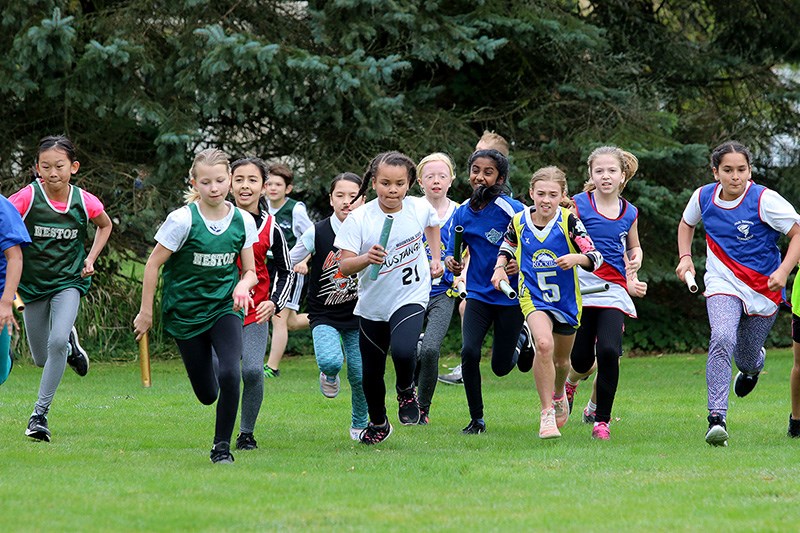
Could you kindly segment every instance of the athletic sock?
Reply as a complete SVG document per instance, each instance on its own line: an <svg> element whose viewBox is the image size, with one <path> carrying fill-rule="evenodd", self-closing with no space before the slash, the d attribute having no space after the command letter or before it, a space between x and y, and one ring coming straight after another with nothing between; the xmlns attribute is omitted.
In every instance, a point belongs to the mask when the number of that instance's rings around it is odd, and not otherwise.
<svg viewBox="0 0 800 533"><path fill-rule="evenodd" d="M595 412L597 408L597 405L593 402L590 399L587 405L587 409L591 412Z"/></svg>
<svg viewBox="0 0 800 533"><path fill-rule="evenodd" d="M578 383L580 380L578 382L574 382L568 378L566 379L566 383L568 383L574 387L578 385Z"/></svg>

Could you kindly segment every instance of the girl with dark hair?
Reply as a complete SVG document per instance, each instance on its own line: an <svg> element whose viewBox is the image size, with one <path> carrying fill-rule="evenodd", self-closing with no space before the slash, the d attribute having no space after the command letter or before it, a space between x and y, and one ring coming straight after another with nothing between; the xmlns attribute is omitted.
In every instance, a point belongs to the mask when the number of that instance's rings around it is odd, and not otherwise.
<svg viewBox="0 0 800 533"><path fill-rule="evenodd" d="M38 397L25 434L35 440L50 442L51 435L47 419L50 406L67 364L81 376L85 376L89 366L88 357L79 344L74 326L81 298L88 292L95 261L105 246L112 230L112 223L99 198L69 183L80 167L72 141L63 136L48 136L40 142L33 182L9 198L24 220L32 241L23 251L23 269L18 291L26 305L24 312L25 327L31 352L36 365L43 368ZM87 255L84 244L88 236L89 220L97 227L92 246Z"/></svg>
<svg viewBox="0 0 800 533"><path fill-rule="evenodd" d="M347 363L347 376L351 389L352 414L349 432L351 439L358 440L368 423L367 406L362 384L362 363L359 345L358 318L353 314L358 296L358 281L355 275L345 276L340 272L341 251L334 245L334 241L349 213L363 202L359 199L355 200L362 182L360 177L352 173L346 172L336 176L331 183L329 192L330 204L334 211L333 215L319 222L304 232L291 252L291 261L301 274L309 276L307 306L317 364L320 370L319 383L321 393L328 398L334 398L338 395L340 387L339 373L346 357ZM306 261L310 256L311 263L310 276Z"/></svg>
<svg viewBox="0 0 800 533"><path fill-rule="evenodd" d="M471 421L461 432L468 434L478 434L486 431L480 372L481 347L490 327L494 328L491 364L493 372L499 376L507 375L518 361L516 349L523 325L523 316L517 299L510 299L492 286L491 281L496 258L506 229L513 216L524 209L524 205L507 194L508 160L496 149L474 151L468 160L469 180L473 190L471 198L457 209L452 218L452 227L460 226L464 227L463 242L469 251L470 261L466 279L467 300L462 326L462 373ZM463 265L460 258L454 258L452 234L446 252L445 265L456 275L460 275ZM520 370L530 370L533 360L529 360ZM513 287L517 285L517 275L511 275L510 282Z"/></svg>
<svg viewBox="0 0 800 533"><path fill-rule="evenodd" d="M687 203L677 231L679 262L675 273L683 282L687 273L695 274L691 246L696 225L702 221L705 229L707 248L704 296L706 300L711 332L706 371L708 398L708 429L704 440L714 446L727 446L729 436L726 423L732 358L739 370L735 380L734 390L737 396L744 397L754 389L765 361L764 343L777 317L778 306L785 298L785 288L788 276L800 258L800 217L790 203L777 193L751 181L752 158L746 147L733 140L716 147L711 155L711 168L716 182L698 188ZM788 249L782 261L777 242L782 233L790 238Z"/></svg>
<svg viewBox="0 0 800 533"><path fill-rule="evenodd" d="M253 216L258 234L258 241L252 246L255 263L255 270L258 281L252 292L254 305L245 316L242 334L242 357L241 362L242 382L240 431L235 442L238 450L251 450L257 448L254 430L263 399L264 376L263 367L269 333L269 319L283 308L291 296L295 276L291 269L288 249L283 233L268 210L264 194L267 177L267 167L264 161L256 157L238 159L231 165L232 177L232 194L237 207ZM267 268L267 252L272 254L273 277ZM241 259L237 263L241 269Z"/></svg>
<svg viewBox="0 0 800 533"><path fill-rule="evenodd" d="M377 444L389 437L393 429L386 416L384 376L387 352L391 348L396 374L396 386L400 422L406 426L419 423L420 412L414 388L414 373L417 340L422 329L424 313L429 299L431 279L443 275L440 253L439 221L435 211L426 200L405 196L416 180L416 169L413 160L398 152L386 152L375 157L368 167L356 198L362 196L370 183L378 197L348 215L333 245L341 250L340 270L346 276L359 273L358 301L353 314L359 315L360 333L359 341L363 366L363 386L368 408L370 422L359 438L363 444ZM389 216L393 221L385 247L380 244L382 230ZM429 261L422 241L424 235L433 253L433 259Z"/></svg>

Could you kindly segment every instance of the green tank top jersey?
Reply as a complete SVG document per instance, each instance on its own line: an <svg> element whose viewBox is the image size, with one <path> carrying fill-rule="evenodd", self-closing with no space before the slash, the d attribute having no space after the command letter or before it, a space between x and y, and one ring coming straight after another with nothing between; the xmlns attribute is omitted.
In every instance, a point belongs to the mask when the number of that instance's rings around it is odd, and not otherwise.
<svg viewBox="0 0 800 533"><path fill-rule="evenodd" d="M68 288L76 288L82 296L86 294L90 286L90 278L80 278L86 255L85 245L89 218L84 205L81 189L71 185L66 210L62 212L55 209L48 199L40 183L37 179L31 185L33 192L30 208L24 216L24 222L32 241L30 245L23 248L23 270L18 290L24 301L30 302L42 299Z"/></svg>
<svg viewBox="0 0 800 533"><path fill-rule="evenodd" d="M800 276L796 276L793 286L791 299L792 311L794 315L800 316Z"/></svg>
<svg viewBox="0 0 800 533"><path fill-rule="evenodd" d="M296 243L297 239L293 232L293 210L298 201L290 198L287 199L283 206L275 212L274 217L275 220L281 229L289 250L293 248Z"/></svg>
<svg viewBox="0 0 800 533"><path fill-rule="evenodd" d="M196 206L193 202L189 207L192 219L190 232L183 246L171 255L163 267L162 313L164 330L176 339L183 340L194 337L210 329L218 318L226 314L235 314L242 318L244 313L233 311L232 293L240 278L237 259L245 243L245 224L240 212L236 208L229 226L222 234L214 235L208 230Z"/></svg>

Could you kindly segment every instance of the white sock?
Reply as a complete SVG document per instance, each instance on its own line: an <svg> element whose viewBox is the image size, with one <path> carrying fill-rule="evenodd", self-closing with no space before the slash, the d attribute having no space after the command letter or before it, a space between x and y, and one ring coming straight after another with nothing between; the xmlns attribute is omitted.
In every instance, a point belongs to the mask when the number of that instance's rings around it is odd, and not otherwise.
<svg viewBox="0 0 800 533"><path fill-rule="evenodd" d="M597 407L597 405L590 400L589 401L587 405L587 410L591 412L595 412Z"/></svg>

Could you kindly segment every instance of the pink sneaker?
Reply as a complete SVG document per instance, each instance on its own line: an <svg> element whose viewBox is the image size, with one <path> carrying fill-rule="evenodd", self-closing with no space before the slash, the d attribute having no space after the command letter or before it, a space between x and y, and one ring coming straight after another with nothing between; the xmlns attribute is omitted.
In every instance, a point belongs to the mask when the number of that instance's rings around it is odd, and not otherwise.
<svg viewBox="0 0 800 533"><path fill-rule="evenodd" d="M592 432L592 438L599 440L610 440L610 433L608 423L604 422L595 422Z"/></svg>
<svg viewBox="0 0 800 533"><path fill-rule="evenodd" d="M573 385L567 381L565 384L565 391L569 406L569 411L571 414L573 407L574 396L578 386L578 384Z"/></svg>
<svg viewBox="0 0 800 533"><path fill-rule="evenodd" d="M539 437L542 439L549 439L562 437L558 428L556 422L556 414L554 408L541 411Z"/></svg>
<svg viewBox="0 0 800 533"><path fill-rule="evenodd" d="M566 394L564 394L559 398L553 397L553 407L555 411L555 417L558 429L559 428L563 427L566 423L569 417L570 412Z"/></svg>

